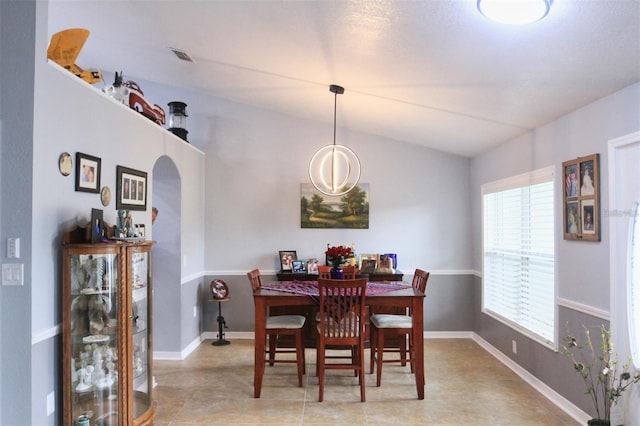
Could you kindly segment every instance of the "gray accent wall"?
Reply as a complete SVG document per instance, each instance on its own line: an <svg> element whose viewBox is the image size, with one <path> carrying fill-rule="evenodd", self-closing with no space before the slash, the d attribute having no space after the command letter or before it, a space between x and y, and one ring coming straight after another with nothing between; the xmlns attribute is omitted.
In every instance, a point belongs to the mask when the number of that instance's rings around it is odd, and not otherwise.
<svg viewBox="0 0 640 426"><path fill-rule="evenodd" d="M32 245L32 215L34 96L35 84L33 79L35 63L34 52L36 41L36 1L0 1L0 189L2 200L0 208L0 242L2 263L24 263L24 286L0 286L0 412L0 424L6 425L30 423L32 411L42 410L42 406L36 408L31 404L32 394L40 380L32 358L32 342L31 329L32 319L31 300L33 289L31 283ZM19 237L21 242L21 259L8 259L5 247L7 237ZM51 344L42 351L49 358L54 359ZM42 380L51 383L52 369L47 369Z"/></svg>
<svg viewBox="0 0 640 426"><path fill-rule="evenodd" d="M474 158L471 162L471 211L481 212L481 197L480 188L482 184L551 165L555 167L556 233L556 271L558 306L557 329L560 342L571 330L579 329L582 324L591 325L608 324L610 305L609 224L605 212L609 210L607 144L609 140L640 130L640 82L624 89ZM586 412L595 415L589 402L584 395L585 387L564 356L530 340L480 311L480 299L477 299L475 332L525 369ZM600 168L601 242L567 241L563 240L562 192L562 162L595 153L600 153ZM471 215L474 269L482 270L482 231L481 214ZM514 355L511 350L511 340L518 341L518 354ZM480 296L482 280L476 280L479 291Z"/></svg>

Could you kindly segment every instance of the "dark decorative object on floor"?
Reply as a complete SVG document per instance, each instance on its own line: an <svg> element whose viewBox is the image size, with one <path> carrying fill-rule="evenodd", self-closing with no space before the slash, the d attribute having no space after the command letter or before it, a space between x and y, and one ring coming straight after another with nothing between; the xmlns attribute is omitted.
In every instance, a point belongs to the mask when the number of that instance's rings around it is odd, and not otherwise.
<svg viewBox="0 0 640 426"><path fill-rule="evenodd" d="M588 421L588 426L610 426L610 422L609 420L601 419L592 419Z"/></svg>

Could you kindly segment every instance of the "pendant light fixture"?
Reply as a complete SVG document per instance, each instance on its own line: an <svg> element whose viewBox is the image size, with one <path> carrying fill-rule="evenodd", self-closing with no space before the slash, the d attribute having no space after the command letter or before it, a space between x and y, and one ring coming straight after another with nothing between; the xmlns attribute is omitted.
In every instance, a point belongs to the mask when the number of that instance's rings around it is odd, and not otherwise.
<svg viewBox="0 0 640 426"><path fill-rule="evenodd" d="M360 179L361 167L359 159L354 151L343 145L336 144L336 126L337 94L344 94L344 88L337 85L330 85L330 90L334 95L334 127L333 144L327 145L319 149L312 157L309 164L309 175L312 185L320 192L329 196L340 196L345 194L351 190L356 186Z"/></svg>

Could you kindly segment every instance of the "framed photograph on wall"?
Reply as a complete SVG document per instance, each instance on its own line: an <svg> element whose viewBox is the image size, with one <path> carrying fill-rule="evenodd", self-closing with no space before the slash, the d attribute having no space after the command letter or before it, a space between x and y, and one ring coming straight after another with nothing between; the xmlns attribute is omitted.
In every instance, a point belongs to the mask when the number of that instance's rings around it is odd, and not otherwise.
<svg viewBox="0 0 640 426"><path fill-rule="evenodd" d="M296 251L290 250L288 251L279 251L279 257L281 266L281 270L285 272L293 272L293 261L297 260L297 255Z"/></svg>
<svg viewBox="0 0 640 426"><path fill-rule="evenodd" d="M600 241L599 174L599 153L563 162L563 204L564 230L564 240Z"/></svg>
<svg viewBox="0 0 640 426"><path fill-rule="evenodd" d="M147 199L147 173L122 166L117 166L116 173L116 209L121 210L131 210L146 211Z"/></svg>
<svg viewBox="0 0 640 426"><path fill-rule="evenodd" d="M78 152L76 154L76 170L75 191L95 193L100 193L101 158Z"/></svg>

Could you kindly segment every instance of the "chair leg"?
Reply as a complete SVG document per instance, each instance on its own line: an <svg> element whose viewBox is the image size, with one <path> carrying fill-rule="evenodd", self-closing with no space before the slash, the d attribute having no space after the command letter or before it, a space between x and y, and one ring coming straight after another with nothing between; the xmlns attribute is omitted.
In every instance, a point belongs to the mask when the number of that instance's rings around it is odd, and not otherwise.
<svg viewBox="0 0 640 426"><path fill-rule="evenodd" d="M320 359L319 361L320 352L318 348L316 348L316 372L315 370L316 377L319 377L319 371Z"/></svg>
<svg viewBox="0 0 640 426"><path fill-rule="evenodd" d="M274 365L275 354L276 348L277 335L272 334L268 336L269 344L269 365L272 366Z"/></svg>
<svg viewBox="0 0 640 426"><path fill-rule="evenodd" d="M371 325L370 330L370 374L373 374L374 370L374 366L376 355L377 336L378 330L375 326Z"/></svg>
<svg viewBox="0 0 640 426"><path fill-rule="evenodd" d="M301 341L302 353L301 351L302 358L303 370L302 368L303 374L306 374L306 361L305 350L305 346L302 335L302 330L300 330L301 336Z"/></svg>
<svg viewBox="0 0 640 426"><path fill-rule="evenodd" d="M357 353L356 352L357 347L352 346L351 349L351 353L352 365L355 365L355 357ZM358 373L358 372L354 367L354 377L357 377Z"/></svg>
<svg viewBox="0 0 640 426"><path fill-rule="evenodd" d="M384 345L384 329L378 329L377 336L377 347L376 345L377 359L376 386L379 387L381 386L381 377L383 361Z"/></svg>
<svg viewBox="0 0 640 426"><path fill-rule="evenodd" d="M409 357L410 369L411 373L414 373L414 360L413 343L413 339L411 333L409 335L409 345L408 349Z"/></svg>
<svg viewBox="0 0 640 426"><path fill-rule="evenodd" d="M359 370L356 370L357 374L359 371L359 381L361 393L361 402L366 402L365 391L365 385L364 362L364 345L361 345L358 349L358 362Z"/></svg>
<svg viewBox="0 0 640 426"><path fill-rule="evenodd" d="M325 347L323 343L319 343L317 349L317 371L319 383L319 402L323 402L324 386L325 370L324 366L325 362Z"/></svg>
<svg viewBox="0 0 640 426"><path fill-rule="evenodd" d="M407 346L406 337L407 336L403 335L400 341L400 345L399 349L401 360L401 364L403 367L406 366L407 362Z"/></svg>
<svg viewBox="0 0 640 426"><path fill-rule="evenodd" d="M295 334L296 348L296 353L297 367L298 375L299 387L303 387L303 379L302 377L304 373L304 349L302 343L302 330L298 329Z"/></svg>

